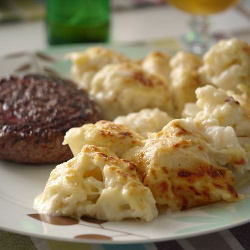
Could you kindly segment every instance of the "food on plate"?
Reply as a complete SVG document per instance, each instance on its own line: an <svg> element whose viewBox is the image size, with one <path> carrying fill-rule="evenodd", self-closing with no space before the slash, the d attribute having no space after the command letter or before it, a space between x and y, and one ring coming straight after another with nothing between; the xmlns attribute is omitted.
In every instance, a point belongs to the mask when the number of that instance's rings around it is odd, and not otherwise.
<svg viewBox="0 0 250 250"><path fill-rule="evenodd" d="M42 213L79 217L83 215L105 220L121 220L127 218L133 218L149 221L157 216L157 205L162 205L177 211L203 205L208 205L218 201L234 202L245 198L236 191L236 186L244 183L249 175L250 145L250 88L249 84L250 68L249 45L236 39L222 41L209 50L202 60L195 56L186 52L179 52L171 58L161 52L153 52L140 61L117 61L109 59L101 67L97 67L85 87L92 98L100 105L104 118L114 122L104 120L72 128L66 134L63 144L69 146L75 156L69 161L57 166L52 172L43 193L35 199L35 208ZM76 64L74 66L84 74L85 69ZM92 61L86 57L85 66ZM181 116L185 118L175 119Z"/></svg>
<svg viewBox="0 0 250 250"><path fill-rule="evenodd" d="M197 100L196 104L189 105L188 104L184 110L183 115L192 115L195 121L199 122L206 126L210 128L217 125L222 126L227 126L234 130L239 142L248 154L248 160L250 160L250 113L248 109L244 108L243 101L241 99L241 103L235 100L232 95L232 91L228 92L222 89L218 89L210 85L208 85L203 87L196 90ZM241 163L245 163L247 159L243 159Z"/></svg>
<svg viewBox="0 0 250 250"><path fill-rule="evenodd" d="M173 98L173 102L175 109L175 117L180 117L182 111L186 103L195 102L196 100L195 91L201 84L198 75L198 69L202 64L200 59L195 55L186 52L180 51L173 56L170 61L170 67L171 71L170 76L171 87L171 91Z"/></svg>
<svg viewBox="0 0 250 250"><path fill-rule="evenodd" d="M43 193L35 199L34 207L41 213L49 213L55 215L66 215L79 218L84 215L102 220L107 220L118 221L124 219L131 218L149 221L153 219L157 216L158 212L155 204L155 200L149 188L145 186L141 183L140 178L136 170L136 166L132 163L118 158L113 151L105 147L98 147L87 145L82 148L79 154L70 160L59 165L52 171Z"/></svg>
<svg viewBox="0 0 250 250"><path fill-rule="evenodd" d="M171 116L179 117L186 102L196 102L194 90L201 85L198 75L198 69L202 64L201 60L196 56L186 52L179 52L171 58L170 56L162 52L156 51L150 52L146 57L141 60L132 60L117 52L98 46L89 48L83 52L74 52L66 55L72 62L71 72L73 77L77 83L79 88L84 88L100 106L104 115L104 119L113 120L118 116L125 115L132 112L136 112L146 108L158 108L169 113ZM161 94L159 96L159 87L150 82L164 81L165 89L160 90Z"/></svg>
<svg viewBox="0 0 250 250"><path fill-rule="evenodd" d="M112 120L120 115L126 115L132 112L136 112L146 108L158 108L168 112L171 114L173 111L173 107L172 103L169 83L160 75L154 75L144 71L141 67L134 63L121 63L119 64L111 64L106 66L96 73L91 82L89 93L92 97L99 105L102 111L103 118L107 120Z"/></svg>
<svg viewBox="0 0 250 250"><path fill-rule="evenodd" d="M170 63L171 70L183 68L181 69L185 69L191 71L195 69L197 70L202 64L202 63L201 59L197 56L191 53L183 51L179 51L171 58Z"/></svg>
<svg viewBox="0 0 250 250"><path fill-rule="evenodd" d="M249 86L242 84L238 84L237 87L237 91L228 90L226 91L227 95L233 97L236 101L240 103L240 105L244 111L245 112L250 113L250 86Z"/></svg>
<svg viewBox="0 0 250 250"><path fill-rule="evenodd" d="M72 151L75 157L79 153L84 145L94 145L100 147L106 147L110 148L114 152L115 152L118 157L120 157L129 149L133 147L142 145L144 137L142 137L134 131L130 129L124 127L123 125L115 124L113 122L101 120L94 124L87 124L80 127L72 128L66 133L65 138L63 143L64 145L68 144Z"/></svg>
<svg viewBox="0 0 250 250"><path fill-rule="evenodd" d="M181 210L200 205L209 204L219 200L236 201L242 198L234 188L234 179L232 173L226 166L240 156L240 150L236 147L229 151L218 149L208 143L200 124L196 124L192 119L173 120L158 133L151 133L148 139L144 140L134 132L133 137L130 130L108 121L100 121L95 124L87 124L79 128L73 128L67 133L64 144L68 142L74 153L74 158L56 167L52 172L43 193L35 201L35 207L39 212L57 215L66 215L79 217L83 215L106 220L119 220L129 217L149 221L156 217L155 203L161 205L165 205L174 210ZM139 203L140 197L143 199L141 205L142 210L137 210L137 206L130 205ZM217 134L223 141L226 131L221 130ZM125 163L132 172L120 170L125 168L120 166ZM127 196L126 201L132 202L124 205L123 195ZM112 198L116 197L117 202L111 203ZM120 192L113 191L114 187ZM131 197L135 192L136 198ZM130 197L126 194L132 192ZM94 195L89 195L90 190ZM116 208L125 208L126 214L123 209ZM145 194L141 196L140 192Z"/></svg>
<svg viewBox="0 0 250 250"><path fill-rule="evenodd" d="M90 100L86 92L76 90L71 81L55 77L51 77L35 75L27 75L23 77L13 77L5 78L0 81L0 158L12 161L24 163L57 163L65 161L73 156L68 146L63 146L62 142L65 134L70 128L87 123L95 122L100 119L99 109L94 102Z"/></svg>
<svg viewBox="0 0 250 250"><path fill-rule="evenodd" d="M127 152L124 158L134 162L140 171L146 174L143 180L144 185L150 188L156 200L157 204L168 205L171 209L176 210L185 209L200 205L209 204L218 200L234 201L238 200L239 196L233 187L234 181L232 173L225 167L221 166L219 159L224 156L215 149L210 146L196 130L200 130L192 121L176 119L172 121L158 133L151 134L150 138L146 141L144 146L134 148Z"/></svg>
<svg viewBox="0 0 250 250"><path fill-rule="evenodd" d="M196 90L197 98L197 102L193 105L197 105L199 112L194 116L195 120L203 121L203 123L209 123L213 122L213 121L222 126L229 126L233 127L238 137L239 136L250 136L250 113L247 113L238 101L235 100L232 96L228 95L226 91L222 89L218 89L210 85L208 85L203 87Z"/></svg>
<svg viewBox="0 0 250 250"><path fill-rule="evenodd" d="M121 124L126 127L129 128L138 133L145 138L147 138L148 133L154 132L158 132L174 118L170 116L165 112L158 109L159 108L156 108L152 109L142 109L142 110L138 112L130 113L126 116L118 116L114 121L114 123L119 124Z"/></svg>
<svg viewBox="0 0 250 250"><path fill-rule="evenodd" d="M72 62L71 72L75 79L78 84L78 88L83 88L88 91L90 87L90 82L95 73L108 64L117 63L128 62L131 60L119 53L113 50L105 48L101 46L94 46L96 47L91 47L85 51L81 52L73 52L66 55L66 58L70 59Z"/></svg>
<svg viewBox="0 0 250 250"><path fill-rule="evenodd" d="M212 84L218 88L221 88L227 90L232 90L237 91L237 84L244 84L250 87L250 49L249 45L245 42L235 38L228 40L223 40L219 42L215 45L204 55L203 60L203 66L199 69L199 73L201 81L205 84Z"/></svg>
<svg viewBox="0 0 250 250"><path fill-rule="evenodd" d="M161 74L169 83L170 79L170 66L169 64L170 58L171 57L166 54L161 52L154 51L154 52L147 53L149 54L141 61L141 66L143 69L144 70L152 74Z"/></svg>

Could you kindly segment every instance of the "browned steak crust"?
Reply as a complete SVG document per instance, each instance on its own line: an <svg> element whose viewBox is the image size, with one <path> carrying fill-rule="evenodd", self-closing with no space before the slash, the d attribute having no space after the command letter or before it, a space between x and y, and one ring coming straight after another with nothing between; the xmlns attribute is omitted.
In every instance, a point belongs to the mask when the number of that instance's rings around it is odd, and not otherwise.
<svg viewBox="0 0 250 250"><path fill-rule="evenodd" d="M23 77L13 77L5 78L0 81L0 158L17 162L26 163L57 163L65 161L73 156L68 146L61 145L65 134L70 128L80 126L86 123L94 123L100 119L99 109L94 102L90 100L86 92L77 90L71 81L55 77L51 77L39 75L27 75Z"/></svg>

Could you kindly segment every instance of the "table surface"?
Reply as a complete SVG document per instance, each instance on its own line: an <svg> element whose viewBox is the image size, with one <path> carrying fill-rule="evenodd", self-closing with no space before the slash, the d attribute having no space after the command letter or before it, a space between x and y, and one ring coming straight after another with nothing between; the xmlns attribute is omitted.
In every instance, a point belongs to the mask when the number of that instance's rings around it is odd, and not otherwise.
<svg viewBox="0 0 250 250"><path fill-rule="evenodd" d="M177 44L179 37L187 31L187 24L190 16L169 6L162 5L152 7L113 12L112 15L111 42L122 44L151 43L169 46L174 46ZM42 250L55 249L131 249L165 250L172 249L178 250L185 249L211 249L216 248L221 250L232 249L250 249L250 242L249 238L250 230L250 225L248 224L233 229L198 237L167 242L138 245L118 246L100 245L102 246L66 243L42 240L6 232L0 230L0 249L38 249ZM46 49L48 46L46 39L45 26L43 20L31 22L13 23L0 24L0 56L11 53L27 50L37 50ZM246 0L241 7L233 8L218 15L211 16L210 24L212 33L218 33L227 36L236 36L250 43L250 0Z"/></svg>
<svg viewBox="0 0 250 250"><path fill-rule="evenodd" d="M160 41L176 40L189 29L188 28L187 24L190 17L188 14L177 10L172 7L165 5L160 6L139 8L123 11L112 12L111 41L113 43L130 43ZM48 46L46 38L45 26L43 21L35 21L33 22L12 23L0 24L0 31L1 36L0 43L0 55L2 55L23 50L34 50L46 48ZM211 16L210 21L211 33L222 33L231 36L238 36L250 42L250 13L250 0L244 2L244 8L233 8L220 14Z"/></svg>

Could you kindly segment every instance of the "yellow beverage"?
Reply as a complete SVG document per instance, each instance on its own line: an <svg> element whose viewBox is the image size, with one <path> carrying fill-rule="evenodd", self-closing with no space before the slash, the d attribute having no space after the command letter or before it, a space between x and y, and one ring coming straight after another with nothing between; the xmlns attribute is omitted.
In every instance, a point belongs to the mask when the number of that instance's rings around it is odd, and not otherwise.
<svg viewBox="0 0 250 250"><path fill-rule="evenodd" d="M241 0L168 0L169 4L170 3L179 9L193 14L204 15L212 14L223 11L228 8L234 5Z"/></svg>

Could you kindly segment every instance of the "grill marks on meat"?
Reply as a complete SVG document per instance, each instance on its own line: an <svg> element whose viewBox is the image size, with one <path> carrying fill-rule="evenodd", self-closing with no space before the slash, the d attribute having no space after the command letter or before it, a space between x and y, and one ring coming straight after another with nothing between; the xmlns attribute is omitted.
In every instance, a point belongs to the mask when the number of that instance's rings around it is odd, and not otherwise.
<svg viewBox="0 0 250 250"><path fill-rule="evenodd" d="M90 100L86 92L77 90L72 82L56 77L50 77L39 75L27 75L21 78L15 77L4 78L0 82L0 158L25 163L58 163L69 159L72 155L68 147L61 145L65 134L71 127L81 126L86 123L94 123L100 119L99 109L94 102Z"/></svg>

